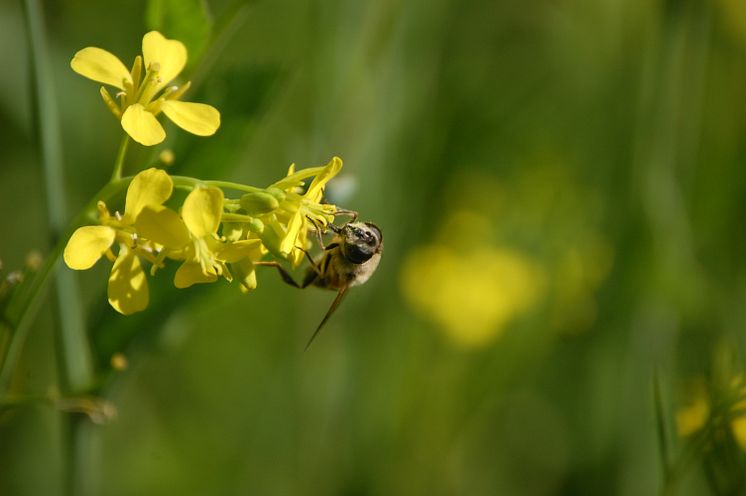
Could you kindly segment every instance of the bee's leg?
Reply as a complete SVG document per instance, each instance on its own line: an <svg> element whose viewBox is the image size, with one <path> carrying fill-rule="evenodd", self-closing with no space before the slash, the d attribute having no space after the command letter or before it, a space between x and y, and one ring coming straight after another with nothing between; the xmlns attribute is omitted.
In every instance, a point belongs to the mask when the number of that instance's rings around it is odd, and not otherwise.
<svg viewBox="0 0 746 496"><path fill-rule="evenodd" d="M313 224L316 237L320 248L326 252L327 248L324 243L322 237L322 226L315 220L311 217L307 216L308 221ZM333 231L335 228L335 226L329 224L329 226ZM308 255L307 251L306 253L307 257ZM310 256L309 259L310 261Z"/></svg>
<svg viewBox="0 0 746 496"><path fill-rule="evenodd" d="M315 269L309 268L306 272L304 279L301 285L301 288L304 288L312 284L318 280L323 279L320 275Z"/></svg>
<svg viewBox="0 0 746 496"><path fill-rule="evenodd" d="M290 285L299 289L303 289L307 284L302 285L298 284L286 270L285 268L281 266L278 262L272 261L256 261L253 265L276 267L279 272L281 277L284 282Z"/></svg>
<svg viewBox="0 0 746 496"><path fill-rule="evenodd" d="M313 259L311 255L308 251L303 248L296 246L296 248L304 253L311 267L313 272L320 277L322 277L323 273L320 266L324 259L323 259L317 264ZM328 248L324 247L325 251Z"/></svg>
<svg viewBox="0 0 746 496"><path fill-rule="evenodd" d="M350 210L344 209L337 209L335 213L334 214L335 216L342 215L351 217L350 223L351 222L356 222L358 218L358 212Z"/></svg>

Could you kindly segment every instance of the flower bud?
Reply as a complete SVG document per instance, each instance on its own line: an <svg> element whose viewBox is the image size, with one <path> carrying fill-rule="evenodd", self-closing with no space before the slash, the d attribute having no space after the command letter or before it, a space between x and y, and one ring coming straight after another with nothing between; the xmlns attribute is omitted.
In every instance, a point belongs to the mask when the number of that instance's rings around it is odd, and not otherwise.
<svg viewBox="0 0 746 496"><path fill-rule="evenodd" d="M240 200L241 207L246 211L248 215L254 216L264 214L271 212L279 207L279 203L276 197L269 193L261 191L263 192L255 192L244 194Z"/></svg>
<svg viewBox="0 0 746 496"><path fill-rule="evenodd" d="M283 202L286 198L286 194L281 189L274 187L270 187L266 189L266 192L270 194L276 198L278 202Z"/></svg>

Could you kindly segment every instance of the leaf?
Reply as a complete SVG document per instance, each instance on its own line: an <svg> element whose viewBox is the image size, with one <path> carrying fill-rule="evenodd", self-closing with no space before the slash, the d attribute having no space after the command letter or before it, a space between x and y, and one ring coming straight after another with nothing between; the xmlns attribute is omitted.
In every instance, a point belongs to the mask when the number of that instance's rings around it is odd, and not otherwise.
<svg viewBox="0 0 746 496"><path fill-rule="evenodd" d="M145 22L148 29L159 31L168 38L179 40L186 45L188 52L187 67L192 67L200 58L209 43L213 24L206 2L202 0L148 0L145 15Z"/></svg>

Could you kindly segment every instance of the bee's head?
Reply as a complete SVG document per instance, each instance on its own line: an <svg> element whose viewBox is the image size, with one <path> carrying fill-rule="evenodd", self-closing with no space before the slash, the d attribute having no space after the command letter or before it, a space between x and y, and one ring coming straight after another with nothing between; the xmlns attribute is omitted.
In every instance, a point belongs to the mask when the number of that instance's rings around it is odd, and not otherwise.
<svg viewBox="0 0 746 496"><path fill-rule="evenodd" d="M371 223L356 222L354 223L349 223L339 229L339 234L342 239L340 243L342 253L346 259L355 264L362 264L369 260L373 255L379 251L382 243L382 232L378 227Z"/></svg>

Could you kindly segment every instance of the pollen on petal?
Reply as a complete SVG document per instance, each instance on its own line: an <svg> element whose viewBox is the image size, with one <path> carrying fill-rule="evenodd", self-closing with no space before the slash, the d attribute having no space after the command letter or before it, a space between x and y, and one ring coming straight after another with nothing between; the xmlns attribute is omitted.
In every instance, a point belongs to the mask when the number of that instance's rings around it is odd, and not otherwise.
<svg viewBox="0 0 746 496"><path fill-rule="evenodd" d="M149 301L149 291L146 277L138 257L126 247L122 246L110 274L108 286L108 300L111 306L121 314L128 315L145 309Z"/></svg>
<svg viewBox="0 0 746 496"><path fill-rule="evenodd" d="M137 142L145 146L151 146L160 143L164 140L166 135L164 129L153 114L147 111L143 105L139 104L133 104L126 109L121 120L121 124L124 130Z"/></svg>
<svg viewBox="0 0 746 496"><path fill-rule="evenodd" d="M69 268L76 270L86 270L92 267L110 247L113 243L115 238L115 230L107 226L85 226L77 229L70 238L65 248L63 255L64 261Z"/></svg>
<svg viewBox="0 0 746 496"><path fill-rule="evenodd" d="M182 216L186 225L189 230L195 237L200 238L217 232L222 213L224 196L223 192L218 188L211 187L209 188L198 188L192 191L187 197L184 202L182 210Z"/></svg>
<svg viewBox="0 0 746 496"><path fill-rule="evenodd" d="M77 73L89 79L125 90L124 80L132 84L132 78L127 68L116 56L105 50L94 47L87 47L77 52L71 62L71 68Z"/></svg>
<svg viewBox="0 0 746 496"><path fill-rule="evenodd" d="M162 34L157 31L152 31L145 34L142 41L142 50L146 69L152 64L158 64L159 77L160 81L156 87L156 92L165 87L180 73L186 64L187 60L187 50L184 44L177 40L172 40L165 38Z"/></svg>
<svg viewBox="0 0 746 496"><path fill-rule="evenodd" d="M199 136L211 136L216 132L220 125L220 114L218 110L211 106L206 104L189 102L185 102L174 100L167 100L162 103L161 109L170 120L186 131Z"/></svg>

